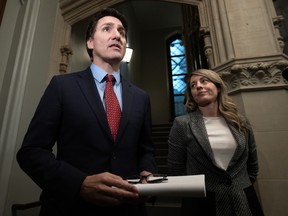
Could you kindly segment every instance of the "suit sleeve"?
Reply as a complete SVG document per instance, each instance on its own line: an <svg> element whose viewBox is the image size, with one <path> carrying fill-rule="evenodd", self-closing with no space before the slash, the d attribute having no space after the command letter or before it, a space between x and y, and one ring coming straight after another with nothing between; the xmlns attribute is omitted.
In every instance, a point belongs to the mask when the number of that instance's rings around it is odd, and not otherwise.
<svg viewBox="0 0 288 216"><path fill-rule="evenodd" d="M152 173L157 173L157 168L154 156L154 144L152 138L152 125L151 112L151 108L150 99L148 95L146 95L145 99L146 103L145 104L146 108L145 109L145 113L142 130L140 137L140 147L141 145L140 152L140 157L139 172L144 171L148 171Z"/></svg>
<svg viewBox="0 0 288 216"><path fill-rule="evenodd" d="M184 127L182 123L180 122L178 118L175 118L172 127L170 131L168 142L168 166L169 174L172 175L183 175L185 174L186 160L186 154L185 137L184 131L187 131L182 127Z"/></svg>
<svg viewBox="0 0 288 216"><path fill-rule="evenodd" d="M17 159L20 166L32 179L39 187L49 193L53 197L61 202L70 202L79 195L80 186L87 174L67 163L63 161L57 160L53 152L53 148L59 135L59 130L61 122L61 90L59 78L54 77L46 89L39 103L35 113L31 121L21 147L17 153Z"/></svg>

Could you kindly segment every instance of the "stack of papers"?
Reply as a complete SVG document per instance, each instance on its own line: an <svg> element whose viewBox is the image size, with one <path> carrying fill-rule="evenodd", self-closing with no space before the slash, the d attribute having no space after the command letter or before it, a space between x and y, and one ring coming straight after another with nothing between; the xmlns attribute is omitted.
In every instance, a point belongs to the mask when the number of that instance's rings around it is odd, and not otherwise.
<svg viewBox="0 0 288 216"><path fill-rule="evenodd" d="M184 176L167 176L167 180L164 181L159 183L145 184L135 184L139 192L140 197L141 196L167 196L190 197L205 197L206 195L205 180L205 176L203 175L188 175Z"/></svg>

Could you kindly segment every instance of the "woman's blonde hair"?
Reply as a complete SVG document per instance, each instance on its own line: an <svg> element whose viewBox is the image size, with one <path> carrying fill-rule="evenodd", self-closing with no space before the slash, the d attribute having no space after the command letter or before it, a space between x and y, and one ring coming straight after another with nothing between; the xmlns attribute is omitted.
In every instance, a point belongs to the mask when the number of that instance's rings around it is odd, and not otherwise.
<svg viewBox="0 0 288 216"><path fill-rule="evenodd" d="M190 80L193 75L197 75L202 76L210 80L217 88L219 90L217 99L218 101L218 109L221 115L229 122L234 124L240 132L246 133L248 129L248 124L247 122L239 113L236 105L230 96L228 96L227 87L226 85L219 75L215 72L211 70L205 69L199 69L195 71L194 71L188 75L186 82L187 85L186 90L185 96L186 96L185 106L187 107L187 111L190 112L194 111L198 109L198 105L194 99L191 93Z"/></svg>

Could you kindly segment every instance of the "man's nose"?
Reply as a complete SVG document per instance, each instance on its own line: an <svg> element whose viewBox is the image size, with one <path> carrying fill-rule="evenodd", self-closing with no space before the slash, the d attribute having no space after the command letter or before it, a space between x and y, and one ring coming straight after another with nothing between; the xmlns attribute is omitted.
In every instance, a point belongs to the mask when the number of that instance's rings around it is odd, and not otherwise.
<svg viewBox="0 0 288 216"><path fill-rule="evenodd" d="M115 38L120 39L121 35L121 34L116 28L113 32Z"/></svg>

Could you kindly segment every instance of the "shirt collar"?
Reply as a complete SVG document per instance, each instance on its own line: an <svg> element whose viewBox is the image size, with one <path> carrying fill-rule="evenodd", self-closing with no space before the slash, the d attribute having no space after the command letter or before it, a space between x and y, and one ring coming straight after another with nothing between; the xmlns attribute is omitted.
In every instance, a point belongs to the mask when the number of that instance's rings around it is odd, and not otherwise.
<svg viewBox="0 0 288 216"><path fill-rule="evenodd" d="M108 74L107 72L93 63L90 66L90 68L92 72L94 78L97 82L101 83L106 75ZM118 85L120 84L120 71L114 71L112 74L115 78L116 81L115 84Z"/></svg>

